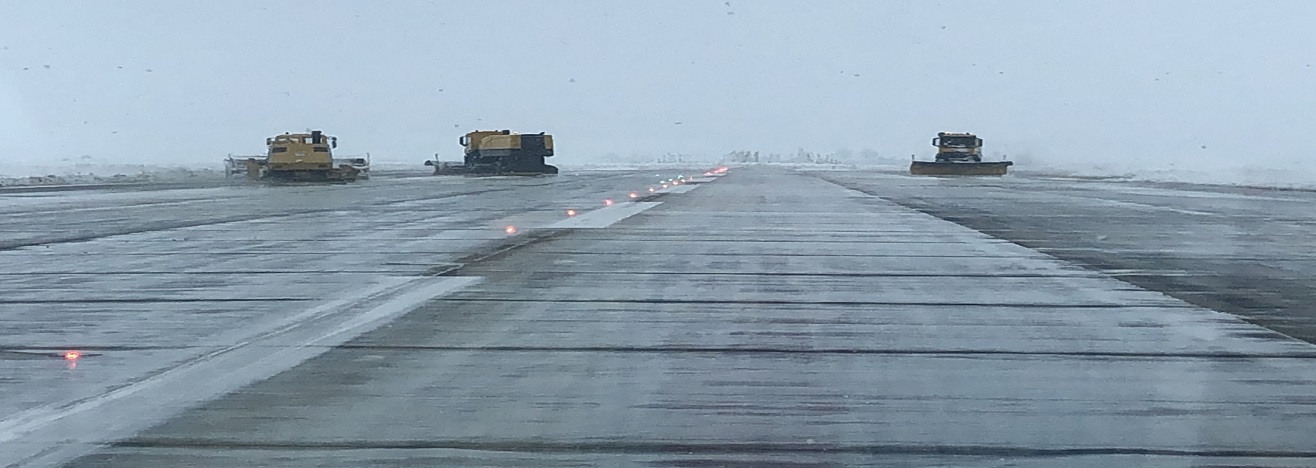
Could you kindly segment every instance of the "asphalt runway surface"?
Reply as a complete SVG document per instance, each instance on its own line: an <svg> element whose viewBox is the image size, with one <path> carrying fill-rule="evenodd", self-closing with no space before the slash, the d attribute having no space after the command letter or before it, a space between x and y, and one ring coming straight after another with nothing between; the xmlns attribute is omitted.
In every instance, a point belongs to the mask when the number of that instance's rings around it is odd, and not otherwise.
<svg viewBox="0 0 1316 468"><path fill-rule="evenodd" d="M744 167L664 189L656 183L674 172L605 172L535 178L389 177L348 185L1 193L0 362L0 461L23 466L1123 466L1309 466L1316 462L1316 361L1312 309L1316 193L1032 178L946 179L844 171L812 172L770 167Z"/></svg>

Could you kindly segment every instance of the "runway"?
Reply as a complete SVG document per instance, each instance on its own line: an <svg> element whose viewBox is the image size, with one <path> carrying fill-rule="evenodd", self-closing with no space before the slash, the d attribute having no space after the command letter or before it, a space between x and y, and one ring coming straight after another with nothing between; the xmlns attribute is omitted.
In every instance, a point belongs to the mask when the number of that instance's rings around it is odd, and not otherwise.
<svg viewBox="0 0 1316 468"><path fill-rule="evenodd" d="M1316 272L1314 193L1032 178L957 179L751 166L648 194L647 189L671 174L626 171L525 179L398 177L352 185L1 193L0 328L1 393L0 416L0 462L35 465L100 466L925 466L1309 465L1316 461L1316 353L1309 281Z"/></svg>

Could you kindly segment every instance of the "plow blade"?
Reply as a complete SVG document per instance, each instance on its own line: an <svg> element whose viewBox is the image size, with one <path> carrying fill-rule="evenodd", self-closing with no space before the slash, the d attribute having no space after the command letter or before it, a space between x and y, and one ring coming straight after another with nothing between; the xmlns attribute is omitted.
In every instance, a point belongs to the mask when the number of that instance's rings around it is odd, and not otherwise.
<svg viewBox="0 0 1316 468"><path fill-rule="evenodd" d="M276 182L355 182L361 173L359 169L346 164L342 166L326 170L268 170L256 178L262 180Z"/></svg>
<svg viewBox="0 0 1316 468"><path fill-rule="evenodd" d="M558 174L559 171L557 167L550 165L542 165L540 166L477 166L469 169L467 174L477 176L528 176L551 175Z"/></svg>
<svg viewBox="0 0 1316 468"><path fill-rule="evenodd" d="M351 182L355 181L362 176L365 172L355 166L348 164L342 164L336 168L332 169L325 175L325 179L329 181L340 181Z"/></svg>
<svg viewBox="0 0 1316 468"><path fill-rule="evenodd" d="M459 162L446 162L426 161L424 165L435 167L434 175L458 175L481 176L534 176L559 174L559 169L554 166L545 164L536 167L532 166L504 167L494 165L468 166Z"/></svg>
<svg viewBox="0 0 1316 468"><path fill-rule="evenodd" d="M910 175L940 176L1002 176L1006 174L1008 167L1012 165L1012 161L990 162L939 162L913 161L910 167Z"/></svg>
<svg viewBox="0 0 1316 468"><path fill-rule="evenodd" d="M468 174L471 170L461 162L447 162L425 161L424 165L434 167L433 175L457 175Z"/></svg>

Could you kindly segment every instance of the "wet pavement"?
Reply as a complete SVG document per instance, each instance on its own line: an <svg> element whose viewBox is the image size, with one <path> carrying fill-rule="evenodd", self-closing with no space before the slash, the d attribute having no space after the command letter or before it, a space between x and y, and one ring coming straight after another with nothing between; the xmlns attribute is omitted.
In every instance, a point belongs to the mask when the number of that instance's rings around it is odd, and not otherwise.
<svg viewBox="0 0 1316 468"><path fill-rule="evenodd" d="M1160 291L1202 307L1237 314L1247 320L1309 342L1316 342L1316 291L1316 209L1316 192L1147 183L1135 184L1077 180L1001 179L918 179L878 174L837 173L820 175L841 184L901 204L1093 269L1145 288Z"/></svg>
<svg viewBox="0 0 1316 468"><path fill-rule="evenodd" d="M585 211L602 206L603 197L621 197L654 174L599 173L548 178L393 178L343 185L236 186L133 191L123 189L8 193L2 196L0 238L0 323L0 395L0 452L18 453L25 433L91 407L112 407L105 395L148 395L137 389L152 377L210 361L238 345L254 344L278 330L373 303L418 286L417 277L460 265L461 260L507 242L506 226L547 225L564 218L564 207ZM80 352L80 358L69 363L60 356L69 351Z"/></svg>
<svg viewBox="0 0 1316 468"><path fill-rule="evenodd" d="M938 204L1064 220L1066 210L1112 209L1104 224L1146 222L1142 212L1205 212L1218 204L1160 206L1139 198L1177 189L1105 183L1080 199L1061 181L1014 179L968 182L850 173L809 174L768 168L745 168L638 203L624 202L563 222L559 210L645 185L653 173L510 181L492 193L485 182L396 181L347 189L256 190L238 201L288 197L296 207L251 220L225 220L263 214L242 203L221 205L168 196L140 202L143 216L122 216L111 200L101 210L67 212L75 201L7 205L17 216L44 209L53 226L95 226L117 235L84 241L68 240L0 252L11 272L0 278L6 357L0 361L16 378L0 382L7 396L0 421L1 459L80 466L1008 466L1235 465L1308 466L1316 460L1316 346L1126 280L1116 268L1101 268L1029 244L1057 236L1036 228L1027 240L974 229L967 208L951 222L929 214ZM1287 249L1299 261L1306 241L1272 232L1265 242L1276 256ZM218 223L170 227L186 218L167 214L206 205ZM1293 195L1282 194L1220 217L1286 209ZM73 367L53 356L73 341L93 353ZM1174 251L1220 251L1198 237L1182 236ZM4 233L9 242L33 244L39 227ZM1301 231L1308 224L1295 213L1273 214ZM497 228L514 223L525 228L509 238ZM1155 228L1128 230L1157 239Z"/></svg>

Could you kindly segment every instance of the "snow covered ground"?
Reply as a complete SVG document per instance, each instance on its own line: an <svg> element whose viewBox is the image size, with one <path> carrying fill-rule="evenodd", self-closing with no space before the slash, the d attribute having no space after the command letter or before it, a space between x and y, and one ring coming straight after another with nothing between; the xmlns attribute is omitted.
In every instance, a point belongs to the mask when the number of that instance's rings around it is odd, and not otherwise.
<svg viewBox="0 0 1316 468"><path fill-rule="evenodd" d="M1175 182L1217 185L1293 189L1316 190L1316 167L1309 165L1294 165L1290 167L1279 167L1256 164L1202 164L1189 167L1178 166L1140 167L1128 164L1111 164L1084 166L1078 165L1069 166L1027 165L1018 162L1011 172L1019 175L1084 178L1103 178L1115 180L1158 182Z"/></svg>
<svg viewBox="0 0 1316 468"><path fill-rule="evenodd" d="M1094 164L1090 165L1040 162L1035 161L1019 161L1009 170L1012 175L1040 177L1104 179L1143 182L1172 182L1230 186L1288 189L1316 190L1316 166L1306 165L1295 165L1291 167L1276 167L1247 162L1237 164L1201 163L1190 167L1171 165L1156 167L1148 167L1129 164ZM894 163L889 162L850 164L844 162L836 164L802 163L772 163L770 165L806 169L813 171L838 171L859 170L904 173L908 170L908 162Z"/></svg>
<svg viewBox="0 0 1316 468"><path fill-rule="evenodd" d="M598 171L657 170L685 170L717 167L717 162L700 162L642 163L577 163L549 160L548 162L558 167L561 172Z"/></svg>
<svg viewBox="0 0 1316 468"><path fill-rule="evenodd" d="M1020 161L1011 169L1012 174L1042 177L1085 178L1156 182L1176 182L1221 185L1316 190L1316 166L1270 167L1253 164L1144 167L1127 164L1052 165L1035 161ZM222 161L211 164L195 164L170 166L143 164L74 163L58 164L0 164L0 187L15 186L104 184L119 183L218 183L224 179ZM564 172L612 170L687 170L720 165L712 160L703 162L637 163L614 163L553 161ZM907 164L794 163L782 162L771 165L822 171L868 170L887 172L905 172ZM415 171L419 174L430 172L417 161L372 160L372 171Z"/></svg>
<svg viewBox="0 0 1316 468"><path fill-rule="evenodd" d="M216 181L224 179L223 164L183 166L167 166L131 164L76 163L59 165L0 164L0 186L67 185L119 183L184 183L196 181Z"/></svg>
<svg viewBox="0 0 1316 468"><path fill-rule="evenodd" d="M222 182L225 178L224 167L221 159L212 164L161 165L143 164L114 164L85 162L60 164L34 164L8 163L0 164L0 187L106 184L122 183L127 184L186 184L191 183L212 184ZM418 173L429 173L421 164L395 161L372 161L372 171L402 171L415 169Z"/></svg>

